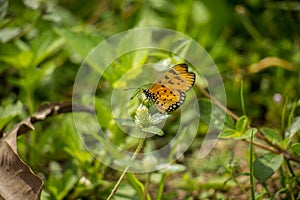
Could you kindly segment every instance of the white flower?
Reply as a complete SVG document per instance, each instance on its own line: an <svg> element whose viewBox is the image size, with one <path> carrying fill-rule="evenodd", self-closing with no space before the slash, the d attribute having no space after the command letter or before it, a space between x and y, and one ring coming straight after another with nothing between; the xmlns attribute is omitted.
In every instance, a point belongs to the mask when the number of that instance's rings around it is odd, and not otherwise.
<svg viewBox="0 0 300 200"><path fill-rule="evenodd" d="M136 111L135 119L135 123L142 128L147 127L151 125L151 116L148 112L148 108L142 104L140 104Z"/></svg>

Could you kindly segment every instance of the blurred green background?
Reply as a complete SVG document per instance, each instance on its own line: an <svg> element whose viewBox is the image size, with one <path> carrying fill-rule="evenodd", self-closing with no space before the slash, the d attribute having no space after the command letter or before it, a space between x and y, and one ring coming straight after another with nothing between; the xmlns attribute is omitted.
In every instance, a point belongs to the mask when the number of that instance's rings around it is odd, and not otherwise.
<svg viewBox="0 0 300 200"><path fill-rule="evenodd" d="M261 0L229 1L189 0L185 1L173 0L92 0L88 1L70 0L55 1L37 0L0 0L0 92L2 117L1 130L10 130L15 123L36 111L42 103L72 101L72 89L76 74L83 60L94 47L107 38L123 31L140 27L158 27L171 29L183 33L192 38L205 48L220 70L225 85L227 100L227 107L238 116L246 114L254 127L268 126L281 131L285 130L293 118L299 115L300 80L299 76L300 52L300 2L291 0L281 1ZM106 167L85 151L77 135L71 114L57 116L35 125L37 130L18 138L19 153L26 163L46 181L41 199L106 199L121 172ZM218 143L210 156L202 160L197 160L197 154L206 130L206 124L202 121L197 138L187 152L178 162L185 169L169 174L166 181L162 183L163 172L154 173L151 178L150 194L154 198L160 184L164 185L163 199L247 199L249 184L242 175L237 181L234 175L248 172L247 160L249 155L248 146L241 142L229 141ZM108 98L114 86L114 78L101 79L97 92L96 109L105 114L97 117L105 122L104 131L112 133L109 138L122 148L133 150L138 142L130 140L117 128L108 109L109 105ZM298 191L286 189L282 196L275 193L285 185L276 176L274 181L266 182L271 191L266 192L262 186L257 185L256 192L262 196L286 199L296 195ZM115 199L138 199L133 182L126 179L122 183ZM118 77L126 73L125 69L117 65L111 71L113 77ZM151 142L157 145L169 140L173 135L167 135ZM244 111L242 107L240 94L242 81L243 85ZM144 184L147 175L139 174L138 178ZM174 132L172 124L165 128L170 132ZM122 61L130 68L132 60ZM282 122L289 118L287 125Z"/></svg>

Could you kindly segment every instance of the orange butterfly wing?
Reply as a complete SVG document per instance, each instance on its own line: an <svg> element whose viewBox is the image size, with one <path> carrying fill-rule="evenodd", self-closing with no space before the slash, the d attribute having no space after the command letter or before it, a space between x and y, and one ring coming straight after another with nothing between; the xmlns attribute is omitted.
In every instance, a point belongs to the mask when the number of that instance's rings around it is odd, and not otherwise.
<svg viewBox="0 0 300 200"><path fill-rule="evenodd" d="M147 98L152 100L155 104L159 112L163 113L173 111L177 109L180 105L184 103L186 97L185 92L189 90L194 84L196 76L193 72L188 72L188 66L185 64L178 64L171 68L164 74L156 80L154 84L147 90L143 90Z"/></svg>

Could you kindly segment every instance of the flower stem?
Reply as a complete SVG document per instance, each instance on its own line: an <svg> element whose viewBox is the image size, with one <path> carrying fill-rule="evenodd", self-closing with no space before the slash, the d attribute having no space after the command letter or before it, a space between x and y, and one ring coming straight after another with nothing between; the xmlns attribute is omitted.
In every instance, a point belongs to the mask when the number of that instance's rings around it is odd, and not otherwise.
<svg viewBox="0 0 300 200"><path fill-rule="evenodd" d="M143 193L142 200L147 200L147 196L149 191L149 186L151 177L151 173L150 171L147 175L147 180L145 186L144 192Z"/></svg>
<svg viewBox="0 0 300 200"><path fill-rule="evenodd" d="M116 192L121 182L129 168L129 166L127 166L122 173L120 177L114 187L107 199L108 200L110 200ZM131 156L131 160L134 160L139 152L140 152L143 146L145 140L146 134L144 131L143 135L144 136L140 138L139 143L132 157Z"/></svg>

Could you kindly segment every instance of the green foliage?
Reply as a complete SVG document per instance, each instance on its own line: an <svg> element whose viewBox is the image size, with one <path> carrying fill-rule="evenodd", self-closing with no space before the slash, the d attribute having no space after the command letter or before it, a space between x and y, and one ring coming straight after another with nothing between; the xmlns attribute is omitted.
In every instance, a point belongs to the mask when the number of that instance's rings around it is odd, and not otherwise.
<svg viewBox="0 0 300 200"><path fill-rule="evenodd" d="M238 140L245 139L249 139L251 136L251 134L255 134L257 133L257 129L256 128L252 128L246 129L249 123L247 117L245 116L241 116L237 121L235 127L235 129L227 128L226 128L220 133L219 138L225 139L229 138Z"/></svg>
<svg viewBox="0 0 300 200"><path fill-rule="evenodd" d="M275 144L281 146L282 139L279 134L279 132L275 129L270 128L266 127L261 128L261 132L264 136L270 143Z"/></svg>
<svg viewBox="0 0 300 200"><path fill-rule="evenodd" d="M75 172L70 169L65 170L62 174L62 171L58 163L52 162L49 167L50 169L50 176L48 177L48 181L46 186L51 194L52 198L59 199L63 199L68 193L75 185L78 181L78 177L76 174L76 170Z"/></svg>
<svg viewBox="0 0 300 200"><path fill-rule="evenodd" d="M300 155L300 143L294 143L296 144L292 144L290 147L290 150L294 152L295 152L296 155Z"/></svg>
<svg viewBox="0 0 300 200"><path fill-rule="evenodd" d="M19 101L15 104L8 104L8 105L4 107L0 107L0 130L5 128L5 126L9 124L13 119L22 114L22 108L23 106L21 102Z"/></svg>
<svg viewBox="0 0 300 200"><path fill-rule="evenodd" d="M135 113L135 121L134 121L130 118L115 118L114 120L118 123L125 126L140 128L140 132L151 133L156 135L163 136L164 134L163 130L156 126L157 124L161 123L169 117L169 115L159 114L161 113L156 113L153 115L149 114L148 109L145 105L140 104Z"/></svg>
<svg viewBox="0 0 300 200"><path fill-rule="evenodd" d="M111 94L118 84L126 87L128 83L119 79L131 69L139 69L130 75L130 79L135 80L143 64L151 63L178 62L178 57L165 52L154 53L149 49L133 52L123 55L105 69L105 63L115 56L105 51L93 54L84 62L103 75L96 90L95 105L97 118L103 130L98 134L95 127L80 127L95 137L104 150L98 152L100 158L108 157L105 152L109 152L115 159L122 155L110 148L109 142L114 143L119 148L130 151L138 146L138 140L130 138L120 130L118 124L154 134L153 138L145 140L145 152L168 143L177 132L179 141L190 140L188 128L197 129L198 134L192 144L184 155L178 156L176 150L185 147L175 142L168 159L179 158L178 162L149 175L149 179L146 175L129 173L122 183L115 197L126 199L143 198L146 190L150 190L145 198L150 199L239 199L250 195L249 178L249 146L253 144L254 175L258 182L253 182L256 198L293 199L299 198L300 183L299 161L300 149L299 136L300 124L300 93L299 86L300 44L299 1L248 0L243 2L229 1L190 0L186 1L155 0L75 1L0 0L0 70L1 86L0 124L1 136L12 128L17 121L30 115L46 102L71 101L74 81L80 65L95 47L112 35L132 28L151 27L162 27L178 31L191 37L206 49L219 68L225 85L227 102L226 107L231 111L223 120L221 117L224 110L218 107L212 110L213 100L203 96L195 86L201 121L199 127L186 127L178 134L178 111L168 117L156 115L141 124L133 118L114 119L110 105ZM113 162L108 158L102 164L88 152L77 133L72 116L60 115L37 124L33 133L18 137L18 150L21 156L30 167L44 177L45 183L41 199L107 199L120 173L104 164ZM221 140L209 156L199 161L197 154L212 118ZM104 43L105 47L116 54L122 53L126 48L137 44L121 42L117 45ZM141 162L141 168L151 168L151 164L156 164L157 160L148 157ZM150 42L152 35L146 33L134 41ZM185 43L172 48L185 55ZM130 114L138 107L134 98L129 104ZM158 125L162 122L166 123L163 129ZM249 144L252 133L255 141ZM83 102L93 102L87 97ZM170 41L163 41L161 45L165 45ZM188 121L189 116L181 116ZM218 123L225 120L224 124Z"/></svg>
<svg viewBox="0 0 300 200"><path fill-rule="evenodd" d="M282 154L278 155L270 153L257 158L254 163L254 174L257 179L261 182L263 183L275 173L279 168L282 164L283 160L283 156Z"/></svg>

